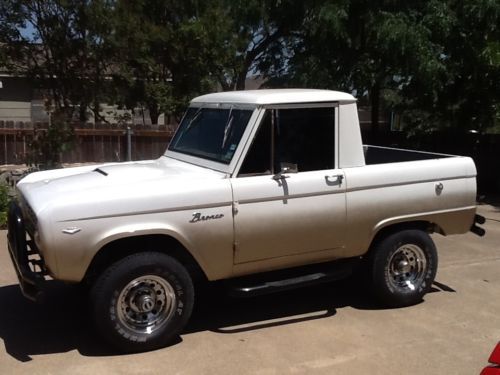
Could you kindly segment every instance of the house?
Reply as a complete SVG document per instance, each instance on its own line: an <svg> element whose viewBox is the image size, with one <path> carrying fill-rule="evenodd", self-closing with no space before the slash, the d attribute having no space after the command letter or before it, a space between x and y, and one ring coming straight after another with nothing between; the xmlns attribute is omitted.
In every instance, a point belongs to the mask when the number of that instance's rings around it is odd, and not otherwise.
<svg viewBox="0 0 500 375"><path fill-rule="evenodd" d="M29 78L22 76L0 71L0 122L29 122L33 123L40 122L49 122L49 117L45 105L43 90L36 89ZM148 110L143 108L138 108L132 111L121 109L114 105L110 105L102 103L100 114L106 122L113 124L118 122L118 118L126 113L130 114L133 124L138 125L151 125L151 122ZM158 120L158 125L165 125L165 116L161 115ZM93 123L95 117L89 116L88 122ZM169 124L169 120L167 117L167 124Z"/></svg>

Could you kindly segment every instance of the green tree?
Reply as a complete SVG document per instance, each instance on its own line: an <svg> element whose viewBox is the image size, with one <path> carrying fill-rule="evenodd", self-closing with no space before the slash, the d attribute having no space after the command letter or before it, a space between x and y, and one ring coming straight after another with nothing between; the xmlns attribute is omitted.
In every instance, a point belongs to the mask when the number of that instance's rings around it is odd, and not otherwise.
<svg viewBox="0 0 500 375"><path fill-rule="evenodd" d="M203 11L203 6L194 1L169 0L171 1L142 0L132 2L122 1L117 3L115 15L117 22L113 42L117 49L115 80L117 87L115 102L128 108L144 107L149 110L152 123L156 124L161 113L178 114L192 96L209 90L214 85L209 76L208 65L204 59L206 55L206 28L199 16Z"/></svg>
<svg viewBox="0 0 500 375"><path fill-rule="evenodd" d="M375 132L378 128L379 110L381 103L381 97L385 92L398 91L407 84L415 74L431 76L442 70L443 64L439 59L440 47L430 40L431 32L425 24L426 7L421 2L413 1L407 2L352 0L354 1L327 1L308 9L300 37L295 45L288 72L285 78L294 85L334 88L356 93L358 97L368 96L372 110L372 127Z"/></svg>
<svg viewBox="0 0 500 375"><path fill-rule="evenodd" d="M106 39L112 31L113 23L109 22L112 8L109 2L99 0L88 2L73 0L24 0L20 1L4 0L0 5L2 40L2 48L7 56L4 66L11 73L31 78L31 82L44 93L47 110L51 119L48 130L37 133L32 144L28 162L32 164L42 164L48 167L59 164L59 153L71 145L73 130L72 122L76 113L81 121L87 120L88 109L92 110L96 120L100 120L100 103L105 100L105 81L113 46ZM22 30L32 29L31 35Z"/></svg>
<svg viewBox="0 0 500 375"><path fill-rule="evenodd" d="M287 65L288 69L273 77L277 84L334 88L354 92L360 98L367 97L372 107L372 127L376 132L381 103L404 114L405 121L411 131L416 132L427 131L444 127L464 130L473 129L481 131L499 125L500 79L499 67L500 53L499 31L500 17L500 3L496 0L446 0L395 2L386 0L371 2L365 0L337 1L333 0L314 4L306 9L303 26L296 31L298 36L290 46L292 56Z"/></svg>
<svg viewBox="0 0 500 375"><path fill-rule="evenodd" d="M236 0L214 0L203 16L208 36L209 45L207 49L208 56L207 61L210 65L211 72L216 78L223 90L244 90L247 77L252 74L269 75L271 70L281 68L286 59L287 43L292 38L294 33L300 26L304 12L305 2L299 2L287 0L252 0L248 1Z"/></svg>
<svg viewBox="0 0 500 375"><path fill-rule="evenodd" d="M425 20L427 26L432 32L432 42L441 47L439 57L444 68L439 74L428 77L424 75L417 75L401 92L402 101L400 108L407 113L406 118L411 128L423 131L446 128L460 131L475 130L483 132L500 124L500 31L498 27L500 23L500 2L487 0L470 0L464 1L451 0L447 1L431 1L428 5L428 14Z"/></svg>
<svg viewBox="0 0 500 375"><path fill-rule="evenodd" d="M2 181L0 181L0 229L4 229L6 227L7 223L8 209L10 201L9 193L9 189L7 185Z"/></svg>
<svg viewBox="0 0 500 375"><path fill-rule="evenodd" d="M31 77L36 86L44 90L57 112L64 113L71 120L75 109L79 109L81 120L85 120L87 108L92 108L95 116L99 117L98 103L102 97L104 80L110 61L107 57L110 46L106 41L106 36L112 32L112 23L109 22L112 9L107 1L82 2L77 0L24 0L20 1L4 0L0 9L2 25L2 42L6 46L10 64L8 68L14 73ZM32 30L32 34L23 33L22 30L28 28Z"/></svg>

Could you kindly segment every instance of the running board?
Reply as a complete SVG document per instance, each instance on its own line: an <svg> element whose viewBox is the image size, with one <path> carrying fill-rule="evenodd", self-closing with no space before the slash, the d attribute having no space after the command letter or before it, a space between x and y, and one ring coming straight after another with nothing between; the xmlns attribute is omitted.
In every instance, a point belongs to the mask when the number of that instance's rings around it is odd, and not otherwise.
<svg viewBox="0 0 500 375"><path fill-rule="evenodd" d="M254 276L245 282L242 280L236 281L235 284L230 286L229 291L230 295L236 297L248 297L279 292L286 290L298 288L317 284L329 282L345 278L351 275L353 270L353 266L352 262L342 262L342 264L330 264L327 268L323 266L321 271L317 269L321 267L316 266L316 272L302 273L297 276L300 270L293 270L294 276L290 275L288 277L278 279L271 273L263 275L258 279Z"/></svg>

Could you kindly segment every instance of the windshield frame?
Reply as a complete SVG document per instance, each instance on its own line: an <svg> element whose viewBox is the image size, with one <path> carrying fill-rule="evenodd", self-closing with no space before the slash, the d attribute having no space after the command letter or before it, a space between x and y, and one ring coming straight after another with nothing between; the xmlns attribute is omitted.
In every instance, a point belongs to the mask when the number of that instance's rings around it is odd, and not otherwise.
<svg viewBox="0 0 500 375"><path fill-rule="evenodd" d="M253 104L235 103L191 103L186 110L180 123L183 121L188 109L193 108L198 109L202 108L223 109L236 109L251 110L252 112L238 145L229 164L205 158L171 150L170 149L170 142L163 156L186 162L192 164L203 167L230 174L234 169L240 157L250 133L254 126L258 116L258 106ZM179 126L178 128L170 141L172 141L179 130Z"/></svg>

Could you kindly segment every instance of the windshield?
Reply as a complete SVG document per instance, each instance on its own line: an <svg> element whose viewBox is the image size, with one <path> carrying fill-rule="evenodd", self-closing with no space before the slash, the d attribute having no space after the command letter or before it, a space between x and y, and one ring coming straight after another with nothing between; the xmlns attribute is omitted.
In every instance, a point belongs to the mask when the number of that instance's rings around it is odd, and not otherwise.
<svg viewBox="0 0 500 375"><path fill-rule="evenodd" d="M221 109L217 108L189 107L173 139L168 148L169 150L228 164L230 163L249 120L254 110L246 109L227 108Z"/></svg>

